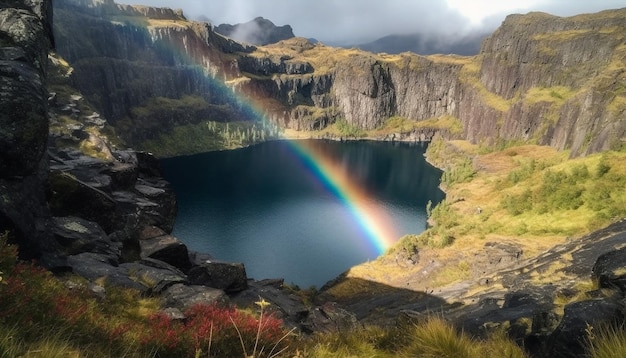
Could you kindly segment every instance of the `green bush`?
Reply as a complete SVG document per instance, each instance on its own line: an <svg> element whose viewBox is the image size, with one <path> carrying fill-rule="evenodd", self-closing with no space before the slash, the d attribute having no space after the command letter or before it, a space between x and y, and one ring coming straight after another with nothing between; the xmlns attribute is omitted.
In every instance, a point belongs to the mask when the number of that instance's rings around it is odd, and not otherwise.
<svg viewBox="0 0 626 358"><path fill-rule="evenodd" d="M454 165L452 169L444 172L441 179L441 182L446 185L449 186L456 183L462 183L469 182L473 178L474 178L477 172L474 167L471 158L464 157L458 164Z"/></svg>
<svg viewBox="0 0 626 358"><path fill-rule="evenodd" d="M518 195L505 195L501 202L501 206L511 215L516 216L528 211L532 210L533 206L533 197L532 193L529 188L520 194Z"/></svg>
<svg viewBox="0 0 626 358"><path fill-rule="evenodd" d="M344 118L336 119L335 126L340 135L351 138L362 138L366 133L355 125L351 124Z"/></svg>

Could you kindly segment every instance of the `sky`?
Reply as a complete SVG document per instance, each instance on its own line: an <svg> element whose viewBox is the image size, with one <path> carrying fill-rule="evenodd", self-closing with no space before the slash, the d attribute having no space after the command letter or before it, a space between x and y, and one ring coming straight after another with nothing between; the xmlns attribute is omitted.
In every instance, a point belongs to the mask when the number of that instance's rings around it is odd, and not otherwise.
<svg viewBox="0 0 626 358"><path fill-rule="evenodd" d="M117 2L161 7L182 8L188 19L210 21L213 25L245 23L259 16L269 19L278 26L290 24L295 35L310 38L314 38L322 42L340 44L358 44L368 42L387 35L396 34L422 33L443 36L454 36L480 32L490 32L497 28L508 14L540 11L560 16L569 16L577 14L626 7L626 0L420 0L222 0L179 0L175 2L168 0L117 0Z"/></svg>

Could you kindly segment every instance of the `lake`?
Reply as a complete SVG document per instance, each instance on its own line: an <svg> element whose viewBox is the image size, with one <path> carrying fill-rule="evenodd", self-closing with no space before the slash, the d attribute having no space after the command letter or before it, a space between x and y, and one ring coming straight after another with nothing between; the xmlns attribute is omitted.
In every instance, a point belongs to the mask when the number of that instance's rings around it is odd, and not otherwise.
<svg viewBox="0 0 626 358"><path fill-rule="evenodd" d="M219 260L244 262L248 276L255 279L284 278L286 283L306 288L312 286L320 287L352 266L377 258L383 242L394 241L406 234L418 234L426 228L426 205L429 200L436 204L445 196L438 187L441 173L424 160L425 143L398 143L363 141L302 140L298 141L272 141L241 149L170 158L161 161L166 179L170 182L178 200L178 212L173 233L192 250L207 253Z"/></svg>

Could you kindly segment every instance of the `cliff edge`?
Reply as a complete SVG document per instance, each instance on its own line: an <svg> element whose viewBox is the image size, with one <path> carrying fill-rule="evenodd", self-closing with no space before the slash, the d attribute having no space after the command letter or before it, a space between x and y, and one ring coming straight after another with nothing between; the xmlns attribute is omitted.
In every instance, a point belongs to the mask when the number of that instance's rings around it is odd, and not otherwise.
<svg viewBox="0 0 626 358"><path fill-rule="evenodd" d="M563 18L541 13L509 16L495 32L483 42L479 55L470 57L447 55L420 56L410 53L393 55L330 47L301 38L293 38L265 46L245 46L220 35L208 24L188 21L171 10L168 16L156 15L156 10L142 11L118 5L113 12L114 3L65 0L54 3L59 16L54 26L60 52L75 68L74 80L78 89L90 99L120 131L130 146L148 149L159 138L166 138L173 128L185 128L207 122L261 121L300 131L321 131L343 121L357 129L369 131L386 128L386 133L373 135L378 139L429 138L438 131L448 138L467 139L474 143L495 144L516 141L570 149L574 156L621 147L626 130L623 119L626 107L624 66L626 55L624 44L626 9ZM154 112L146 112L154 98L168 98L190 110L182 113L161 108ZM393 128L389 123L398 118L410 124L409 129ZM184 96L194 96L194 107L183 101Z"/></svg>

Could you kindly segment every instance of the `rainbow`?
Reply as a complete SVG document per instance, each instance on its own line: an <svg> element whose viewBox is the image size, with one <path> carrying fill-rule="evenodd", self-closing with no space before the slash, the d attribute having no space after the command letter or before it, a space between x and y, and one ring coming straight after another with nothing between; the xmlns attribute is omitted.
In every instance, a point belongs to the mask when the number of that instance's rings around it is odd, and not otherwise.
<svg viewBox="0 0 626 358"><path fill-rule="evenodd" d="M366 239L379 255L385 252L398 238L389 215L377 205L371 205L372 200L369 194L350 177L349 173L334 160L312 146L308 145L306 141L289 141L291 148L305 166L322 185L335 197L341 202L349 212L354 221L359 227L364 239Z"/></svg>
<svg viewBox="0 0 626 358"><path fill-rule="evenodd" d="M398 238L389 215L377 205L370 205L374 200L345 170L326 154L303 141L294 141L288 140L289 146L303 165L324 188L341 202L348 211L354 222L359 228L364 242L368 243L375 251L378 256L383 253L396 242ZM213 90L232 99L248 115L258 122L269 123L262 102L236 92L225 83L205 74L205 77ZM170 41L161 41L161 44L173 51L178 55L201 68L204 61L198 60L189 55L187 48L183 48L181 44ZM152 39L156 41L163 39Z"/></svg>

